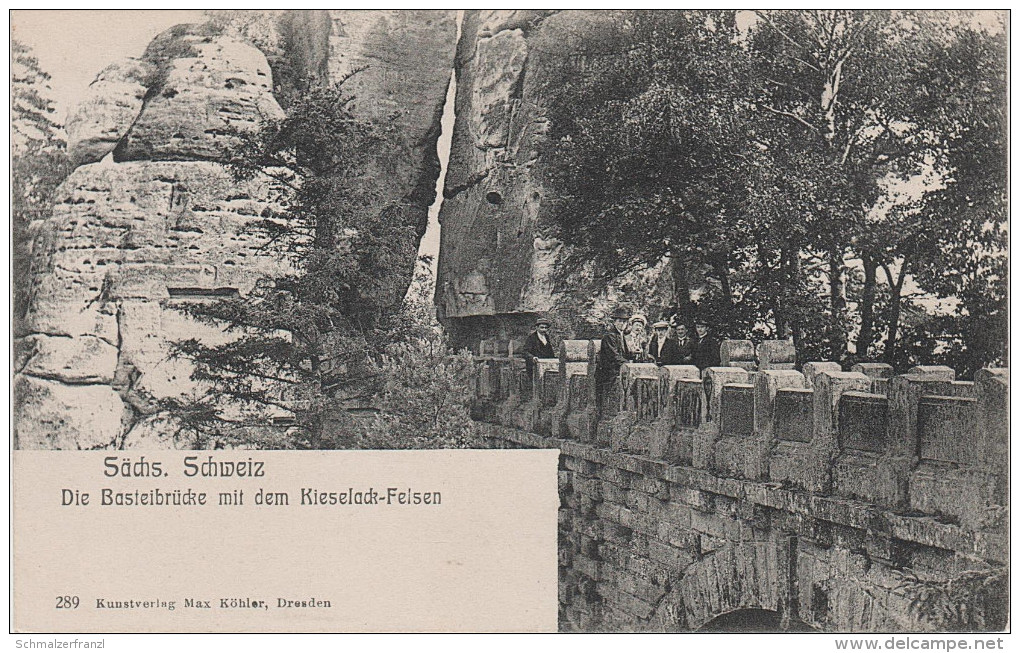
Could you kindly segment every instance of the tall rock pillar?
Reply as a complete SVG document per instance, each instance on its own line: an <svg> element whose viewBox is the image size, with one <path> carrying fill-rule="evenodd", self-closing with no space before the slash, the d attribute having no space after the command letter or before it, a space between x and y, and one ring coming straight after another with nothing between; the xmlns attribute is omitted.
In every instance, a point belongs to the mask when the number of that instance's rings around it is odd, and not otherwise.
<svg viewBox="0 0 1020 653"><path fill-rule="evenodd" d="M456 64L457 84L456 119L444 201L440 215L442 229L436 301L439 315L458 344L470 345L481 338L520 336L531 324L535 313L556 310L561 298L556 295L552 275L559 248L549 226L551 207L555 202L543 180L543 152L547 130L546 101L561 81L583 67L590 56L614 56L615 35L622 25L613 12L573 11L468 11L464 17Z"/></svg>

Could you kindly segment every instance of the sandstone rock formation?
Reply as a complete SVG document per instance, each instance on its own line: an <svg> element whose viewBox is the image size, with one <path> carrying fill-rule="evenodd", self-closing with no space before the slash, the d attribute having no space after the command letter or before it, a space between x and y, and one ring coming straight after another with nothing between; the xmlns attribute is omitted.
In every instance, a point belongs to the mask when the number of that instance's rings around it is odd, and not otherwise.
<svg viewBox="0 0 1020 653"><path fill-rule="evenodd" d="M553 310L559 301L554 292L552 273L559 245L551 236L548 223L552 199L544 185L541 151L547 129L544 102L558 82L583 66L587 57L614 55L612 36L622 27L611 12L472 11L465 14L456 65L457 83L456 112L457 116L441 214L442 240L436 302L440 316L458 343L467 344L482 337L519 335L529 326L534 313Z"/></svg>
<svg viewBox="0 0 1020 653"><path fill-rule="evenodd" d="M435 199L435 185L441 169L436 149L445 99L452 74L457 37L456 11L330 11L331 29L326 69L329 80L335 82L352 75L344 84L355 98L351 108L355 114L370 120L380 127L385 138L372 157L373 165L365 174L372 181L379 204L397 212L403 224L414 225L417 236L407 249L414 252L428 224L428 210ZM413 259L408 265L391 298L395 302L402 298L413 271Z"/></svg>
<svg viewBox="0 0 1020 653"><path fill-rule="evenodd" d="M146 82L155 71L153 64L143 60L127 58L105 68L90 85L83 99L66 121L67 143L68 152L75 165L97 162L114 150L141 110L147 90Z"/></svg>
<svg viewBox="0 0 1020 653"><path fill-rule="evenodd" d="M255 47L227 36L204 34L200 27L177 27L159 36L149 45L145 57L156 69L148 87L144 105L115 153L117 161L140 160L220 160L224 150L233 144L230 131L254 131L265 119L282 119L283 113L272 94L273 87L270 67L264 55Z"/></svg>
<svg viewBox="0 0 1020 653"><path fill-rule="evenodd" d="M266 56L253 46L207 26L177 26L156 38L141 59L115 63L101 73L68 124L71 154L80 165L61 186L52 216L33 224L32 298L16 337L14 397L15 447L74 449L193 446L173 436L173 427L165 417L152 413L152 400L196 391L188 365L169 356L172 341L193 337L213 345L227 338L218 328L196 323L181 310L183 304L249 292L260 277L278 274L287 264L263 245L261 238L245 228L282 202L286 185L264 178L237 184L219 163L231 129L258 129L264 120L284 115L273 94L274 82ZM455 50L455 12L333 12L331 16L291 11L279 17L282 25L323 30L303 40L283 39L283 59L312 67L334 80L364 66L351 83L358 94L357 111L375 121L388 140L368 174L377 177L383 206L398 205L408 223L423 231L439 168L434 146ZM294 50L310 43L327 44L325 61ZM312 72L291 65L289 75L302 76ZM412 253L407 261L408 279L415 260Z"/></svg>
<svg viewBox="0 0 1020 653"><path fill-rule="evenodd" d="M261 239L244 228L283 197L282 184L235 183L220 165L210 162L128 162L80 166L63 184L52 217L32 226L37 232L33 273L33 298L24 322L25 335L17 341L16 438L22 448L88 448L118 446L137 418L147 410L146 397L167 397L194 389L188 381L190 369L168 358L170 340L198 335L209 341L217 331L194 323L175 308L188 301L204 301L211 295L248 292L261 275L278 273L284 264L260 248Z"/></svg>

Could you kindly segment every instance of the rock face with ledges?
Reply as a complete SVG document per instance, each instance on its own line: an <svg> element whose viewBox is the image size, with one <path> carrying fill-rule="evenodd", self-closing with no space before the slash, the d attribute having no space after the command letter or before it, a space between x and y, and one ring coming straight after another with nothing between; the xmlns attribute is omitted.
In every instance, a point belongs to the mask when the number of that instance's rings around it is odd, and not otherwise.
<svg viewBox="0 0 1020 653"><path fill-rule="evenodd" d="M246 229L284 197L284 185L258 181L235 183L220 165L208 162L138 162L81 165L60 188L52 217L33 225L36 235L33 297L17 347L18 382L15 388L18 444L24 448L120 447L135 421L151 409L151 399L178 395L193 390L188 364L170 357L170 341L194 336L211 343L224 337L220 330L196 323L178 310L182 304L211 296L248 293L261 276L280 274L287 264L261 247L264 239Z"/></svg>
<svg viewBox="0 0 1020 653"><path fill-rule="evenodd" d="M147 84L156 67L144 60L127 58L105 68L90 85L84 98L69 117L65 125L68 152L75 166L99 161L115 149L140 111L147 91Z"/></svg>
<svg viewBox="0 0 1020 653"><path fill-rule="evenodd" d="M403 223L414 227L416 235L406 246L412 252L427 228L429 208L435 200L435 184L441 170L436 147L445 100L452 73L457 38L456 11L350 11L330 10L329 56L326 65L328 80L335 82L350 76L343 85L354 97L351 107L353 113L376 124L383 139L372 153L366 175L381 206L386 206ZM399 302L411 278L414 260L411 256L391 300Z"/></svg>
<svg viewBox="0 0 1020 653"><path fill-rule="evenodd" d="M551 208L555 202L544 182L542 151L548 127L545 104L553 90L583 67L589 57L614 56L615 38L622 25L611 12L563 11L466 11L456 65L457 77L456 122L440 220L443 228L436 301L439 315L458 343L465 344L498 333L506 337L522 335L531 325L535 313L556 310L560 299L555 292L552 275L560 247L549 226Z"/></svg>
<svg viewBox="0 0 1020 653"><path fill-rule="evenodd" d="M148 48L145 58L156 70L151 77L142 109L115 152L115 160L220 160L236 140L231 135L232 131L256 131L264 120L282 118L284 114L273 95L272 73L265 57L256 47L227 36L203 34L201 27L187 28L176 27L157 37Z"/></svg>
<svg viewBox="0 0 1020 653"><path fill-rule="evenodd" d="M284 114L273 94L274 80L265 54L252 45L204 25L182 25L157 36L140 59L114 63L99 75L68 123L71 154L79 165L59 189L52 216L33 223L31 299L15 335L14 434L16 447L69 449L190 447L202 444L180 437L171 418L154 412L155 400L198 392L189 363L171 356L173 341L195 338L210 345L228 342L232 335L187 316L186 304L248 293L261 278L275 276L289 269L283 253L265 247L264 237L249 227L283 207L290 186L264 175L245 183L233 180L219 161L234 142L231 130L251 131ZM269 53L280 70L291 76L277 86L293 91L306 77L331 82L363 67L348 83L357 96L355 113L374 122L384 141L363 176L376 184L380 210L392 210L422 233L439 171L435 148L456 45L456 12L293 12L277 15L281 49ZM407 282L414 267L417 238L408 241ZM394 279L394 299L402 298L407 284Z"/></svg>

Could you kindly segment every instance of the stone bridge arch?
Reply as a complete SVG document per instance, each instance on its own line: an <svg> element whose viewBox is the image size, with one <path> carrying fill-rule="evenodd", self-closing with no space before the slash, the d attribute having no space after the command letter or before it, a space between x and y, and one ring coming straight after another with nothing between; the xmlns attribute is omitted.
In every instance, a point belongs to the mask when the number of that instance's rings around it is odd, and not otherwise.
<svg viewBox="0 0 1020 653"><path fill-rule="evenodd" d="M728 613L714 619L696 631L700 633L766 633L789 632L818 632L817 630L797 620L788 620L785 624L781 613L758 609L743 609Z"/></svg>
<svg viewBox="0 0 1020 653"><path fill-rule="evenodd" d="M777 614L780 621L788 621L792 593L790 539L782 538L776 540L734 542L726 545L687 567L663 599L655 617L665 628L696 632L721 617L742 611L764 611Z"/></svg>

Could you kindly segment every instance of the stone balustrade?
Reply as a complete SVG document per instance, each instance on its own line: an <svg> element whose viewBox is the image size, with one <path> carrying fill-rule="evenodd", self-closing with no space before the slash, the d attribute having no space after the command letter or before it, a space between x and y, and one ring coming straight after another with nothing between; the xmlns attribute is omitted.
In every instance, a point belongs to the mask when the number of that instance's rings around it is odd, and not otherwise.
<svg viewBox="0 0 1020 653"><path fill-rule="evenodd" d="M911 592L929 592L932 585L981 577L985 588L1000 587L1007 550L1008 479L1008 369L982 369L972 382L957 381L951 368L921 365L900 376L885 364L862 363L845 373L836 362L808 362L796 371L791 343L723 342L721 359L728 364L710 368L625 364L598 402L594 382L599 340L566 340L555 359L536 359L531 376L512 343L484 342L479 346L477 396L473 411L486 444L499 447L553 447L561 450L560 573L561 622L568 628L691 630L733 609L766 609L824 630L933 630L1001 627L1000 602L984 588L967 597L956 612L978 620L965 626L914 611ZM902 584L903 567L919 579Z"/></svg>
<svg viewBox="0 0 1020 653"><path fill-rule="evenodd" d="M795 358L790 342L770 341L755 347L748 341L723 341L720 356L728 365L699 370L693 367L634 363L622 365L617 382L607 387L600 409L595 397L594 368L599 342L592 340L562 341L557 359L537 359L529 378L522 359L513 357L513 343L483 340L479 348L476 418L552 436L706 469L722 477L772 482L803 491L841 496L896 510L916 510L964 525L983 526L1001 519L1007 477L997 453L1007 451L1007 431L998 423L1008 385L1008 370L983 370L974 383L956 381L954 370L943 366L917 366L904 375L893 375L890 365L862 362L846 373L836 363L810 362L800 372L792 369Z"/></svg>

